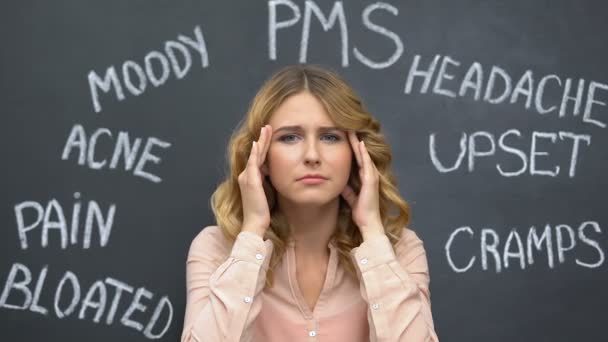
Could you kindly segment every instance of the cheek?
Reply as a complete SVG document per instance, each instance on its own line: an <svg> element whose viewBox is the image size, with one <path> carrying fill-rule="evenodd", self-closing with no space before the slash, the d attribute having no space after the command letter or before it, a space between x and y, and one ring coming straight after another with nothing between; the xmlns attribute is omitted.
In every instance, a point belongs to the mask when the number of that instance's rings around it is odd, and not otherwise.
<svg viewBox="0 0 608 342"><path fill-rule="evenodd" d="M294 153L287 153L279 148L270 148L266 157L267 162L271 173L272 173L276 176L280 176L280 174L291 168L294 162Z"/></svg>
<svg viewBox="0 0 608 342"><path fill-rule="evenodd" d="M350 150L346 150L344 151L340 151L340 153L334 153L332 158L330 162L335 170L340 170L342 175L345 177L348 177L352 166L352 154Z"/></svg>

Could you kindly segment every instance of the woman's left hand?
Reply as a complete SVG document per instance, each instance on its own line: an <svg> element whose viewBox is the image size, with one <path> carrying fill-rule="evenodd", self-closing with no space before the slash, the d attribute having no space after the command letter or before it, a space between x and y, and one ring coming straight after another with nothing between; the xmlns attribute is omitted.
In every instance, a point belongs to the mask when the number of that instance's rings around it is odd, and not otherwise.
<svg viewBox="0 0 608 342"><path fill-rule="evenodd" d="M349 130L348 137L351 145L359 168L359 175L361 182L361 189L358 195L347 183L341 194L352 209L353 220L360 230L364 240L380 234L385 234L379 209L379 173L370 156L363 142L358 140L355 132Z"/></svg>

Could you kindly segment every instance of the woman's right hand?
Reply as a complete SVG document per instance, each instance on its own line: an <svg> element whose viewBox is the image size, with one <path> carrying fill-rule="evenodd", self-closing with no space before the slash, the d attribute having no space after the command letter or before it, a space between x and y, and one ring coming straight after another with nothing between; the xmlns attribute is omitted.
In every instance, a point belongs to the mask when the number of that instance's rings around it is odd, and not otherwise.
<svg viewBox="0 0 608 342"><path fill-rule="evenodd" d="M243 224L242 231L251 231L263 237L270 224L270 212L267 199L263 187L263 175L261 169L266 157L267 152L270 145L270 139L272 135L272 127L266 124L261 130L259 141L253 143L248 161L244 170L238 175L238 181L241 193L243 212Z"/></svg>

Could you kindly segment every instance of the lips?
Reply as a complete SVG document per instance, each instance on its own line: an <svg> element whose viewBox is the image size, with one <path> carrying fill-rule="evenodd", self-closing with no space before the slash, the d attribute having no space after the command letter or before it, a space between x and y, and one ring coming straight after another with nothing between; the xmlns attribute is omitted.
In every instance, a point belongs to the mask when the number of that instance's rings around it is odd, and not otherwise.
<svg viewBox="0 0 608 342"><path fill-rule="evenodd" d="M326 178L322 176L318 175L309 175L302 177L297 180L310 179L321 179L325 180Z"/></svg>

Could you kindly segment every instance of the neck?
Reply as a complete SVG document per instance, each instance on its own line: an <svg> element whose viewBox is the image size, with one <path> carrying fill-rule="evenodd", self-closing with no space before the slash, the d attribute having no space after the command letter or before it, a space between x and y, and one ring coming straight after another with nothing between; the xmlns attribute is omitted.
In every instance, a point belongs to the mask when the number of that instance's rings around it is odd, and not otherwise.
<svg viewBox="0 0 608 342"><path fill-rule="evenodd" d="M324 205L318 206L308 205L304 206L286 202L279 199L279 205L285 216L289 224L292 238L294 240L296 249L302 260L306 259L310 259L311 261L328 258L329 254L329 250L328 245L332 235L337 227L338 212L339 206L339 197Z"/></svg>

